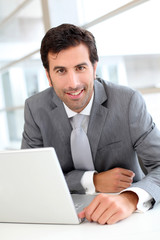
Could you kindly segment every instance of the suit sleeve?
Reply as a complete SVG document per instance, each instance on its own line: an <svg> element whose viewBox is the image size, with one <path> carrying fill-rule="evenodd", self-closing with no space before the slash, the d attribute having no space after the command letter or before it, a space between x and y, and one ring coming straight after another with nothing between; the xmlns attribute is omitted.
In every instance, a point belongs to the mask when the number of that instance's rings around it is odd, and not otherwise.
<svg viewBox="0 0 160 240"><path fill-rule="evenodd" d="M145 102L140 94L136 92L132 97L129 108L129 116L130 132L133 146L138 155L141 159L148 173L142 180L138 182L133 184L133 187L139 187L143 189L149 193L153 197L156 202L160 201L160 132L155 125L151 117L146 108Z"/></svg>
<svg viewBox="0 0 160 240"><path fill-rule="evenodd" d="M81 183L81 179L83 175L85 172L86 171L77 170L73 170L71 171L66 174L64 174L65 176L66 181L68 186L71 193L76 193L83 194L85 193L85 189L83 187Z"/></svg>
<svg viewBox="0 0 160 240"><path fill-rule="evenodd" d="M21 147L22 149L31 148L38 148L43 147L43 142L40 129L39 128L35 122L29 107L29 105L27 101L25 103L24 113L24 117L25 121L23 134Z"/></svg>

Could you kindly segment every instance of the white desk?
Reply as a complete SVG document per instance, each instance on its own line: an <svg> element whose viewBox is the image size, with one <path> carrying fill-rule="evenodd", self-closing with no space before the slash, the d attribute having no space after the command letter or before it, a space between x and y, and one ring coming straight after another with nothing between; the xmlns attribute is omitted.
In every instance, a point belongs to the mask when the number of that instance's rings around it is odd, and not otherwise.
<svg viewBox="0 0 160 240"><path fill-rule="evenodd" d="M149 211L144 214L142 213L134 213L128 218L116 224L112 225L100 225L95 223L91 223L85 222L79 225L58 225L24 224L6 224L0 223L0 239L3 240L57 240L61 239L78 240L87 240L85 239L94 240L99 240L103 239L112 240L160 240L160 203L156 207Z"/></svg>

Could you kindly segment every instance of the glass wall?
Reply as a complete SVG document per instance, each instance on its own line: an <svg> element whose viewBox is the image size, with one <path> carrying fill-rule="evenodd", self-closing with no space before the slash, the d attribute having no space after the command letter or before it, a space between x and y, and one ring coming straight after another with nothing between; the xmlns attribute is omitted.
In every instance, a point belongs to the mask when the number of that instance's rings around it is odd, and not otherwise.
<svg viewBox="0 0 160 240"><path fill-rule="evenodd" d="M120 84L127 85L140 91L143 95L149 111L153 117L158 127L160 128L160 43L160 33L158 30L160 19L159 8L160 10L160 2L157 0L152 0L150 1L146 1L142 4L136 6L132 8L128 9L128 4L122 8L126 9L128 10L120 13L111 18L107 18L107 19L93 26L89 27L89 29L94 35L96 39L100 57L99 70L98 72L101 77L107 80Z"/></svg>
<svg viewBox="0 0 160 240"><path fill-rule="evenodd" d="M0 0L0 53L0 87L1 91L0 116L0 149L14 149L20 148L20 144L22 137L22 133L24 121L24 103L26 98L40 91L48 86L47 82L45 78L40 60L39 50L41 39L44 34L44 27L42 9L40 0L32 0L25 1L15 0L11 1L7 0Z"/></svg>
<svg viewBox="0 0 160 240"><path fill-rule="evenodd" d="M24 120L24 105L25 99L48 87L48 84L43 67L40 60L39 50L42 38L47 29L65 22L79 25L88 29L95 35L100 60L98 66L98 75L107 81L111 81L120 84L127 85L139 90L143 95L145 99L149 110L154 118L156 123L160 128L160 44L160 35L158 30L160 18L159 12L160 6L159 0L139 0L134 1L124 0L68 0L66 5L66 0L0 0L0 99L0 149L16 149L20 147L22 136Z"/></svg>

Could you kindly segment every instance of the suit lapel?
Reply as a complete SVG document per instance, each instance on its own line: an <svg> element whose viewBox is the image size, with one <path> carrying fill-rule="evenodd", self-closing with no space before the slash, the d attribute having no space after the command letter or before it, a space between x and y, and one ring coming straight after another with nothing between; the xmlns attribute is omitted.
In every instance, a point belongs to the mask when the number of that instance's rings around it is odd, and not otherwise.
<svg viewBox="0 0 160 240"><path fill-rule="evenodd" d="M95 93L94 100L91 112L90 119L88 127L88 133L87 131L88 136L92 151L93 161L95 161L95 158L99 141L102 131L107 116L108 110L105 106L101 105L107 100L107 95L104 88L102 84L97 81L95 81L95 84L94 89Z"/></svg>

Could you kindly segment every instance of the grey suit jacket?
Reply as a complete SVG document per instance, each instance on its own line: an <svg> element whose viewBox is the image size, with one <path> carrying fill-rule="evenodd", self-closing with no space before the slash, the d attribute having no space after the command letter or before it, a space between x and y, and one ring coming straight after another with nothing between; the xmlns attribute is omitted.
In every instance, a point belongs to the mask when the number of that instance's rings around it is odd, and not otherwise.
<svg viewBox="0 0 160 240"><path fill-rule="evenodd" d="M132 170L135 174L133 186L139 187L151 194L156 202L160 201L160 132L156 127L146 109L144 101L139 93L129 88L100 80L95 80L94 88L95 94L89 122L87 135L90 143L95 169L99 172L105 171L116 167L120 167ZM25 107L25 123L22 144L22 148L54 147L58 157L68 185L71 192L77 192L82 193L84 190L80 182L81 178L84 173L84 169L78 170L75 169L72 159L70 145L70 136L72 128L67 116L62 102L55 93L53 88L49 88L44 91L33 96L26 100ZM140 167L137 155L139 156L148 172L145 177Z"/></svg>

